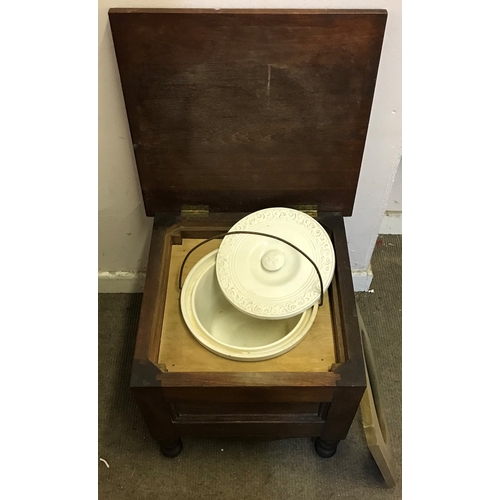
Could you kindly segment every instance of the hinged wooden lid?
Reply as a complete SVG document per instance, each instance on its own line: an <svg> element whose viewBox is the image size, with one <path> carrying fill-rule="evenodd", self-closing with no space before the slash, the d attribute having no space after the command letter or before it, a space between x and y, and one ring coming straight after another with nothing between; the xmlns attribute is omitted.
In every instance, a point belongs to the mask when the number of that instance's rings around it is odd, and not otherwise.
<svg viewBox="0 0 500 500"><path fill-rule="evenodd" d="M147 215L159 212L179 212L184 205L207 205L211 212L249 212L272 206L316 205L318 210L351 214L361 165L387 14L384 10L335 11L213 10L111 9L109 15L133 144Z"/></svg>

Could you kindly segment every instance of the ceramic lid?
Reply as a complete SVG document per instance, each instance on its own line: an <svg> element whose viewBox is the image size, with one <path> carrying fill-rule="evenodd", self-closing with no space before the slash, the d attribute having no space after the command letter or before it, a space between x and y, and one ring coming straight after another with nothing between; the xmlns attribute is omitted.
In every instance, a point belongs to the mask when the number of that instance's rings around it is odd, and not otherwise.
<svg viewBox="0 0 500 500"><path fill-rule="evenodd" d="M308 309L318 302L321 296L320 283L317 272L309 260L288 244L265 236L244 234L226 235L221 244L217 255L216 270L218 281L225 296L236 308L251 316L266 319L282 319L292 317ZM229 233L237 231L254 231L279 237L294 245L307 255L317 266L323 282L323 294L329 286L333 277L335 258L333 246L328 234L316 220L302 212L288 208L275 207L261 210L250 214L242 219L232 227Z"/></svg>

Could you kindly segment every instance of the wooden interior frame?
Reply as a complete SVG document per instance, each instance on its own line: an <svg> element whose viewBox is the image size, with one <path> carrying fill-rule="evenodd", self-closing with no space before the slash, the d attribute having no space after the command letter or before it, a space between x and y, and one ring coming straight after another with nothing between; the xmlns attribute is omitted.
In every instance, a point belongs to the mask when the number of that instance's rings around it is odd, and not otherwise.
<svg viewBox="0 0 500 500"><path fill-rule="evenodd" d="M147 273L134 358L136 367L149 366L146 385L162 385L162 381L168 380L168 367L158 365L158 359L168 275L168 265L170 261L170 244L180 244L183 238L207 238L219 232L224 233L245 214L220 214L211 214L210 218L182 219L174 214L158 214L155 218L150 250ZM328 291L329 300L332 306L332 321L337 335L335 341L335 358L340 361L332 365L330 373L334 374L352 370L351 366L357 366L360 361L363 367L361 344L352 333L358 329L355 300L349 300L350 296L354 297L343 219L339 214L320 215L318 219L329 229L336 255L336 267L334 277ZM145 384L139 381L141 369L138 373L134 373L132 379L133 386Z"/></svg>
<svg viewBox="0 0 500 500"><path fill-rule="evenodd" d="M222 239L189 238L183 237L180 245L176 244L170 239L172 246L168 281L158 363L166 366L169 372L230 372L234 371L249 372L327 372L336 361L335 346L335 336L332 325L330 303L325 292L322 306L318 307L316 317L307 333L295 347L278 356L263 360L236 360L216 355L195 337L185 321L181 308L181 292L178 281L182 279L183 289L191 271L198 262L220 247ZM187 254L198 244L208 242L199 247L186 259ZM184 262L182 278L179 271Z"/></svg>
<svg viewBox="0 0 500 500"><path fill-rule="evenodd" d="M278 438L302 436L321 436L325 441L334 442L345 438L366 386L363 355L352 282L343 217L339 214L318 214L318 219L330 233L336 254L336 271L327 295L332 307L332 320L335 324L338 363L334 363L329 372L291 372L241 372L201 373L169 372L168 367L159 365L158 360L168 276L171 243L180 243L181 237L204 238L217 232L225 232L245 214L212 214L205 218L183 219L175 213L156 214L152 237L149 260L133 363L131 387L143 412L152 435L161 442L171 442L184 435L236 435L254 435ZM226 424L218 428L212 425L209 430L197 424L176 425L169 403L182 401L249 403L247 402L300 403L314 402L327 404L323 412L324 419L285 426L281 423L260 422L237 425Z"/></svg>

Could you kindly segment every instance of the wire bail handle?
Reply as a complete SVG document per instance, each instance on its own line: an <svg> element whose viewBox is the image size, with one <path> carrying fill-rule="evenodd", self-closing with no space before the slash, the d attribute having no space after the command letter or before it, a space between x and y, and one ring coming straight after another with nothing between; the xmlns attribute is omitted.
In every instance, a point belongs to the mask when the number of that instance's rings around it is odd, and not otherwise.
<svg viewBox="0 0 500 500"><path fill-rule="evenodd" d="M274 239L286 244L296 250L310 262L316 271L320 284L320 288L319 307L323 306L323 281L318 267L314 261L304 252L295 245L280 237L265 233L249 231L230 231L218 234L203 241L192 248L185 256L181 265L180 270L178 285L179 290L182 290L182 279L184 266L189 256L198 248L206 243L215 239L222 239L226 236L231 235L244 234L262 236Z"/></svg>

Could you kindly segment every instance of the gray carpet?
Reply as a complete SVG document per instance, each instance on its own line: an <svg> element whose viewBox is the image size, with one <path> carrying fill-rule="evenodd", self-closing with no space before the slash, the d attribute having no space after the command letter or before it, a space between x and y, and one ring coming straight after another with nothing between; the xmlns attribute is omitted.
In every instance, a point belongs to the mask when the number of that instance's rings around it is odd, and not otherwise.
<svg viewBox="0 0 500 500"><path fill-rule="evenodd" d="M379 238L372 260L374 278L372 284L373 293L357 293L357 300L371 338L378 366L382 397L385 404L392 446L398 469L398 486L388 490L367 448L359 411L347 439L341 442L336 455L330 459L319 458L314 451L312 440L307 438L265 442L254 442L219 439L184 439L184 450L176 459L168 459L161 456L157 445L150 436L128 388L133 351L142 294L99 294L99 457L107 461L109 468L100 459L98 486L100 499L146 499L150 500L189 499L285 499L340 498L356 500L401 499L401 303L401 255L402 237L385 235Z"/></svg>

